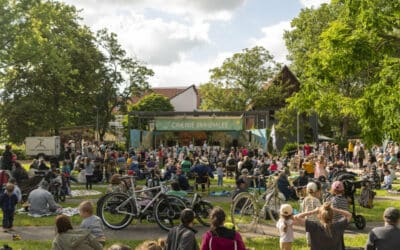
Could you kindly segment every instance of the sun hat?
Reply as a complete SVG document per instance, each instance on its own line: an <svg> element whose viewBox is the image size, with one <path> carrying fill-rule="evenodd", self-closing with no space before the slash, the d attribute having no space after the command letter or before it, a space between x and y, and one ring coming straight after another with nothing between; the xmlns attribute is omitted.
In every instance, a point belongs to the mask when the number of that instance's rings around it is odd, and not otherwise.
<svg viewBox="0 0 400 250"><path fill-rule="evenodd" d="M200 163L205 165L209 165L209 163L207 157L203 157L205 156L201 157L199 161Z"/></svg>
<svg viewBox="0 0 400 250"><path fill-rule="evenodd" d="M332 188L333 190L342 191L344 190L344 187L342 182L340 181L335 181L334 183L333 181Z"/></svg>
<svg viewBox="0 0 400 250"><path fill-rule="evenodd" d="M307 192L310 192L315 193L318 189L317 184L313 182L309 182L306 187Z"/></svg>
<svg viewBox="0 0 400 250"><path fill-rule="evenodd" d="M289 204L282 204L280 208L280 214L284 216L288 216L293 214L293 209L291 205Z"/></svg>
<svg viewBox="0 0 400 250"><path fill-rule="evenodd" d="M244 173L248 173L250 171L246 168L245 168L241 170L242 175Z"/></svg>

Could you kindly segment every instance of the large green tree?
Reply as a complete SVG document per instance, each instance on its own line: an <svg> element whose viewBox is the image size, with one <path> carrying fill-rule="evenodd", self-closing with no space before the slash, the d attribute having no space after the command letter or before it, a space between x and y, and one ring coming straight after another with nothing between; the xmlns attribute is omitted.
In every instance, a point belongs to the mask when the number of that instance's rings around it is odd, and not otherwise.
<svg viewBox="0 0 400 250"><path fill-rule="evenodd" d="M240 111L248 109L254 101L258 99L262 93L261 88L269 79L271 79L279 67L273 59L272 55L263 47L257 46L250 49L244 49L242 53L236 53L231 57L226 59L221 66L210 70L211 76L209 82L200 86L200 91L202 98L202 103L201 108L205 110L236 111Z"/></svg>
<svg viewBox="0 0 400 250"><path fill-rule="evenodd" d="M149 77L154 75L154 72L137 60L127 55L126 51L122 48L117 39L117 34L108 32L105 28L97 32L97 44L102 54L102 66L99 72L101 78L97 90L96 88L95 106L99 114L99 130L100 140L102 140L108 128L109 122L113 119L116 112L125 112L127 102L134 96L140 95L150 88L147 81Z"/></svg>
<svg viewBox="0 0 400 250"><path fill-rule="evenodd" d="M85 27L80 25L78 13L74 7L57 2L24 0L26 1L6 1L6 12L10 11L13 15L0 24L10 35L0 53L1 74L0 79L3 87L2 96L2 118L11 141L21 142L26 136L39 131L50 131L54 134L58 134L60 127L74 124L91 123L92 111L88 113L88 97L96 83L96 71L100 65L100 54L93 42L93 37L90 31ZM2 40L4 44L4 36Z"/></svg>
<svg viewBox="0 0 400 250"><path fill-rule="evenodd" d="M368 137L368 142L380 142L382 133L389 133L391 129L383 127L372 118L375 114L370 112L364 112L368 107L371 112L371 106L365 99L371 99L371 93L377 94L372 99L379 97L379 92L369 92L377 84L382 81L382 72L385 67L389 67L385 61L393 61L389 59L398 58L399 45L399 3L380 0L336 0L317 9L304 9L292 23L293 29L285 34L286 41L289 52L289 58L293 60L294 69L301 78L303 85L301 90L297 95L290 99L290 107L305 112L318 112L321 118L325 117L331 121L340 121L336 124L340 127L340 137L346 139L350 123L357 123L361 126L364 137L372 131L380 130L382 132ZM376 114L381 112L379 107L375 106L373 110Z"/></svg>

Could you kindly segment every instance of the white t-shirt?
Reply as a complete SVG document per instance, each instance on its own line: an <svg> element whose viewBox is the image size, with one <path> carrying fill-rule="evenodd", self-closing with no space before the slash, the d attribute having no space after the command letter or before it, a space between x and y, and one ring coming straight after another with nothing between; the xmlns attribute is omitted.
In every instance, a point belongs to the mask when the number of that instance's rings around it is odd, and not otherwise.
<svg viewBox="0 0 400 250"><path fill-rule="evenodd" d="M223 176L223 168L221 167L217 167L216 171L217 169L217 176Z"/></svg>
<svg viewBox="0 0 400 250"><path fill-rule="evenodd" d="M280 237L280 243L286 243L293 242L294 240L293 225L293 221L294 220L290 219L286 221L284 219L280 218L277 223L276 226L278 228ZM286 227L286 232L284 231L285 225ZM286 222L286 225L285 224Z"/></svg>

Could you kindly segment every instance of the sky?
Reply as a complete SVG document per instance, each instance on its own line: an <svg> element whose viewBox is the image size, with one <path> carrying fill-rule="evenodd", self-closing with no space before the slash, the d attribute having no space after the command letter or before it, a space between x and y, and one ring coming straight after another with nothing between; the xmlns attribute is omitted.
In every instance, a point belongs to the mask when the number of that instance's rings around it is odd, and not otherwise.
<svg viewBox="0 0 400 250"><path fill-rule="evenodd" d="M273 55L275 60L282 63L289 64L286 59L287 51L282 37L285 30L290 30L290 20L297 16L302 8L316 7L330 0L61 0L66 3L73 5L80 10L83 23L91 28L93 32L105 28L117 34L120 43L130 56L139 60L153 70L156 74L148 80L153 87L188 86L193 84L198 85L209 80L209 70L215 67L220 67L225 59L245 49L258 45L265 47Z"/></svg>

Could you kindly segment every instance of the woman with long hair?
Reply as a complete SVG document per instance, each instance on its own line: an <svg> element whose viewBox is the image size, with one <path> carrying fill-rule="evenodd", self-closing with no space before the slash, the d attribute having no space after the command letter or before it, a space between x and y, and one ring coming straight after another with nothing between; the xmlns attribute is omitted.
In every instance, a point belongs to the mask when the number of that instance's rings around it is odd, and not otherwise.
<svg viewBox="0 0 400 250"><path fill-rule="evenodd" d="M322 206L311 211L302 213L294 216L295 222L300 225L304 225L307 233L309 231L310 239L310 250L318 250L322 249L327 250L339 250L344 249L343 236L344 232L350 221L352 216L350 212L343 210L338 209L333 207L330 202L325 202ZM343 216L339 221L334 222L334 214L339 214ZM318 221L313 221L305 218L313 215L317 215Z"/></svg>
<svg viewBox="0 0 400 250"><path fill-rule="evenodd" d="M224 226L226 215L224 211L221 207L215 207L210 214L211 223L210 228L202 237L201 250L230 250L234 249L239 250L246 250L245 246L240 234L233 229L229 229Z"/></svg>

